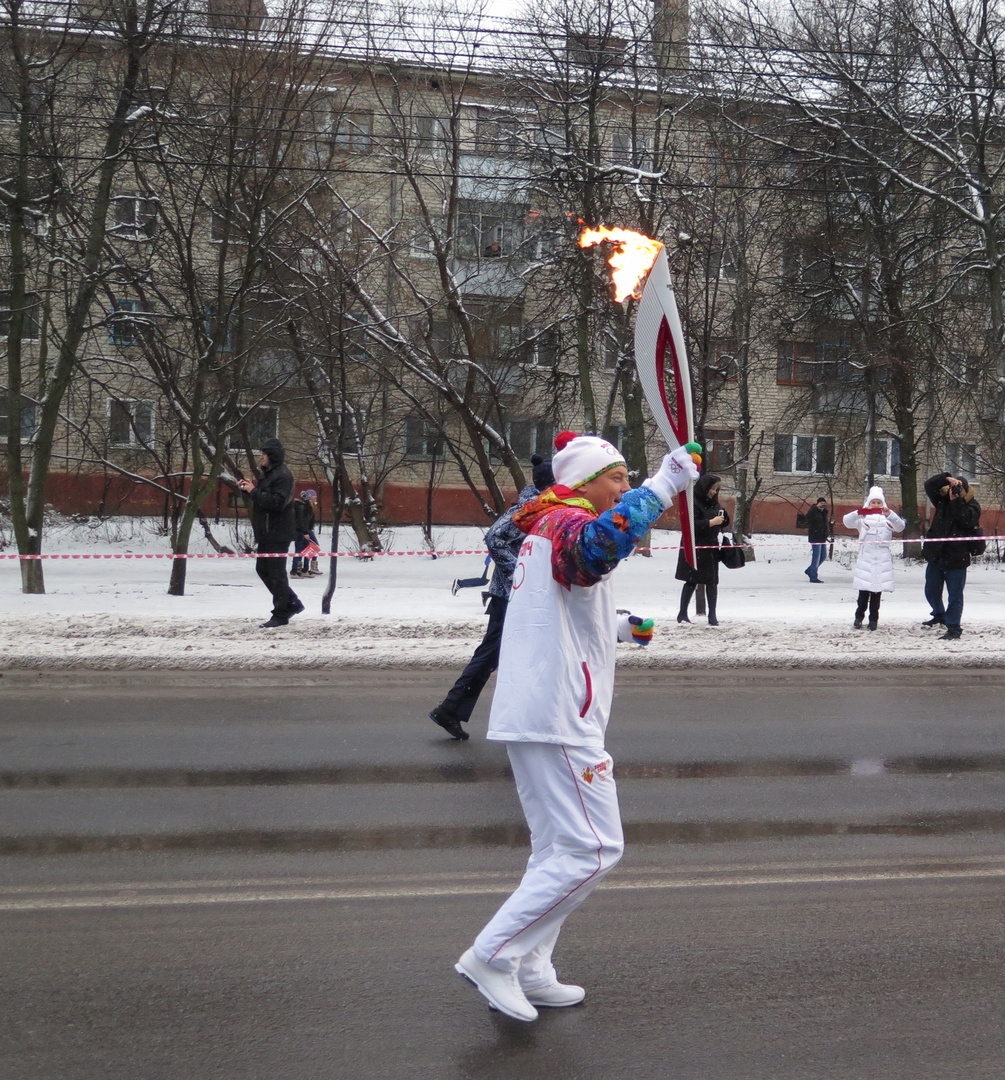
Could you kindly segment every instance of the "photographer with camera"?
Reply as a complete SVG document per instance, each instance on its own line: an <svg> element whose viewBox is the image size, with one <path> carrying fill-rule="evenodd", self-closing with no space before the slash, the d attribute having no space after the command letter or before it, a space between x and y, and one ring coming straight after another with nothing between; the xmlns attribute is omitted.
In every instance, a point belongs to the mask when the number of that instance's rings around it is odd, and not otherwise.
<svg viewBox="0 0 1005 1080"><path fill-rule="evenodd" d="M956 640L962 636L961 621L967 570L971 560L970 544L960 539L938 542L942 539L974 536L980 521L981 509L966 479L954 477L945 471L926 480L924 490L936 509L928 528L923 552L928 564L926 572L925 596L931 608L931 618L922 624L927 627L946 626L941 640ZM948 604L943 602L944 587L948 594Z"/></svg>

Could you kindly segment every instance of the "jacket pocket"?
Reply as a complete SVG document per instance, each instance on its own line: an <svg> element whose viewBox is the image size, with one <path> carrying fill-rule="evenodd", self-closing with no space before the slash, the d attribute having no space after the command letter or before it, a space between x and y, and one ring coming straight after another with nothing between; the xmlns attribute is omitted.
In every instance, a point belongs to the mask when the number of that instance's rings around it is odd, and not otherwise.
<svg viewBox="0 0 1005 1080"><path fill-rule="evenodd" d="M591 675L587 664L584 660L582 667L585 680L585 700L579 714L580 718L584 718L592 703L593 692Z"/></svg>

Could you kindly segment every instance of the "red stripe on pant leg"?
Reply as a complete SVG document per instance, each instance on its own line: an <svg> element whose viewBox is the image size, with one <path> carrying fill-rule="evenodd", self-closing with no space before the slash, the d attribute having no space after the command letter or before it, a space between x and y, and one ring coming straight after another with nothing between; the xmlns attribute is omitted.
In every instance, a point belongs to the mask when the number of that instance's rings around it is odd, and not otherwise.
<svg viewBox="0 0 1005 1080"><path fill-rule="evenodd" d="M602 870L602 852L603 844L595 830L590 819L575 771L568 757L565 747L560 747L573 779L586 821L598 844L597 854L598 862L597 868L585 879L558 900L544 912L503 942L492 955L487 962L491 963L508 943L527 930L549 914L563 902L592 880Z"/></svg>

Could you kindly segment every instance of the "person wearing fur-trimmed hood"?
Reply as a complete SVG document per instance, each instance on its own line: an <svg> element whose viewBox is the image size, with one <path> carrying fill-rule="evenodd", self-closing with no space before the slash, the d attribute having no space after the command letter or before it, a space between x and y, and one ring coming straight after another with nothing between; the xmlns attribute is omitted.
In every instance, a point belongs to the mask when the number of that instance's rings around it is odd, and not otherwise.
<svg viewBox="0 0 1005 1080"><path fill-rule="evenodd" d="M531 833L531 854L523 879L454 966L496 1008L517 1020L534 1021L539 1006L558 1008L577 1005L587 993L582 987L558 982L551 955L564 922L621 858L624 842L612 760L605 748L605 734L612 701L617 640L645 642L651 635L651 622L616 611L611 572L699 473L685 447L666 455L656 474L631 490L624 456L607 440L565 432L558 436L552 465L556 485L518 509L512 522L524 533L501 643L497 685L490 714L488 740L505 742L519 798Z"/></svg>
<svg viewBox="0 0 1005 1080"><path fill-rule="evenodd" d="M868 630L876 630L882 593L894 591L894 568L891 544L894 534L904 531L907 522L887 505L885 494L881 487L873 486L869 491L864 507L844 515L843 522L846 528L858 530L860 544L852 584L859 590L853 628L862 629L867 606L869 610Z"/></svg>

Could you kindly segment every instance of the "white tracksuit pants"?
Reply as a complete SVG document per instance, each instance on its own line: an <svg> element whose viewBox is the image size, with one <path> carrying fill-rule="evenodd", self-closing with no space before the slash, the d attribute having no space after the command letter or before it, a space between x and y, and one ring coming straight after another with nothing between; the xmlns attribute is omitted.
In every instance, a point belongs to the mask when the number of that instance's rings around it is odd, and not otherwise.
<svg viewBox="0 0 1005 1080"><path fill-rule="evenodd" d="M520 983L526 988L542 987L556 981L551 955L563 923L621 858L624 842L612 760L602 747L567 746L543 743L507 743L507 748L522 807L531 833L532 852L520 884L476 938L473 951L480 959L502 969L519 972Z"/></svg>

